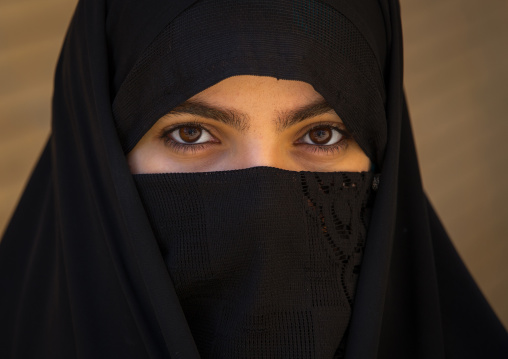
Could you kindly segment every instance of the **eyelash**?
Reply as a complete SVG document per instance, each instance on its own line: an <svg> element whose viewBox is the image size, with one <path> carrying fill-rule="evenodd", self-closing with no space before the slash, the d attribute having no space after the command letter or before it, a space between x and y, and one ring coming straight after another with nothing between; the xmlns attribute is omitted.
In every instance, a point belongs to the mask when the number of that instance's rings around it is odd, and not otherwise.
<svg viewBox="0 0 508 359"><path fill-rule="evenodd" d="M176 141L171 138L171 133L183 127L195 127L207 132L211 134L211 131L209 130L199 122L189 122L185 123L180 123L162 131L160 137L164 142L169 147L177 152L189 152L194 153L204 149L204 148L208 147L211 143L190 144L186 144L182 143ZM220 143L219 141L216 143ZM214 137L213 135L210 136Z"/></svg>
<svg viewBox="0 0 508 359"><path fill-rule="evenodd" d="M171 138L171 133L185 126L195 127L208 132L211 136L215 138L211 133L212 132L199 122L188 122L186 123L182 123L173 126L167 129L162 130L160 137L163 142L168 146L175 151L184 153L188 152L195 153L200 151L213 144L220 144L220 140L215 143L187 144L181 143L176 141ZM342 137L338 142L332 145L321 145L295 142L296 145L305 147L314 153L319 153L317 152L328 154L338 152L347 148L348 140L352 137L346 129L338 127L335 123L319 123L309 129L300 137L298 141L302 139L306 134L315 129L321 127L328 127L340 133Z"/></svg>
<svg viewBox="0 0 508 359"><path fill-rule="evenodd" d="M319 123L308 129L307 129L299 139L300 140L308 133L318 128L323 127L328 127L333 130L339 132L342 137L338 142L332 145L322 145L303 143L295 143L300 146L304 146L314 153L322 153L329 154L337 152L342 151L347 148L348 140L352 137L348 131L344 128L340 128L336 123L325 123Z"/></svg>

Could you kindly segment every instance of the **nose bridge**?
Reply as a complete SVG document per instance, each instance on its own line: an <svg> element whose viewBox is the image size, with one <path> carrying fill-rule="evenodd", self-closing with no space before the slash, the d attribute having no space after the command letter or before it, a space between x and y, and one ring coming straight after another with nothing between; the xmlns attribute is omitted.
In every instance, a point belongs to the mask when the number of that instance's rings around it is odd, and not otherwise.
<svg viewBox="0 0 508 359"><path fill-rule="evenodd" d="M262 166L275 167L284 169L288 169L288 161L285 157L285 153L280 142L276 137L270 136L253 136L246 145L245 151L242 155L242 161L245 167L251 167Z"/></svg>

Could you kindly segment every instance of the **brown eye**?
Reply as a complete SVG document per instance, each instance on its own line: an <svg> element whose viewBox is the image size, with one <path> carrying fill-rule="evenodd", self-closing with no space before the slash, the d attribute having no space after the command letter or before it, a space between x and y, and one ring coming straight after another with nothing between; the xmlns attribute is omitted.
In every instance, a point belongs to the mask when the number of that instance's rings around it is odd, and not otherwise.
<svg viewBox="0 0 508 359"><path fill-rule="evenodd" d="M202 145L216 143L214 144L220 143L207 129L198 124L195 125L191 124L182 124L168 131L169 132L162 133L162 137L166 143L180 144L180 150L182 147L199 147L196 145Z"/></svg>
<svg viewBox="0 0 508 359"><path fill-rule="evenodd" d="M332 137L333 136L333 132L331 128L329 127L318 127L309 131L309 138L314 144L323 145L328 143Z"/></svg>
<svg viewBox="0 0 508 359"><path fill-rule="evenodd" d="M185 127L180 127L178 130L178 134L182 142L191 143L195 142L200 138L202 134L202 130L198 127L184 126Z"/></svg>
<svg viewBox="0 0 508 359"><path fill-rule="evenodd" d="M343 136L341 132L336 128L332 126L320 126L313 128L304 135L300 141L307 144L321 146L326 146L333 145L338 143L342 140Z"/></svg>

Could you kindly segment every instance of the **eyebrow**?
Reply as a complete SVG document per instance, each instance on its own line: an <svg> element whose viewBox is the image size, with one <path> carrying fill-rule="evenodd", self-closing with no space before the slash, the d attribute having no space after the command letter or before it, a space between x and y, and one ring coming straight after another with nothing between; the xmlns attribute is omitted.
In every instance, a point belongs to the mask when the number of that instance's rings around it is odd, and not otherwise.
<svg viewBox="0 0 508 359"><path fill-rule="evenodd" d="M294 110L279 112L277 122L277 130L280 132L294 125L307 119L312 118L318 116L322 114L328 113L335 110L329 105L330 104L323 99L316 102L306 105Z"/></svg>
<svg viewBox="0 0 508 359"><path fill-rule="evenodd" d="M218 121L242 131L248 129L248 116L245 114L235 110L218 107L215 107L202 101L188 100L169 111L169 114L190 114Z"/></svg>
<svg viewBox="0 0 508 359"><path fill-rule="evenodd" d="M249 116L242 112L226 108L214 106L203 101L187 100L170 111L169 114L187 114L196 115L205 118L212 119L233 127L241 131L249 129ZM276 129L280 132L296 124L305 120L334 110L324 99L318 101L293 110L277 112Z"/></svg>

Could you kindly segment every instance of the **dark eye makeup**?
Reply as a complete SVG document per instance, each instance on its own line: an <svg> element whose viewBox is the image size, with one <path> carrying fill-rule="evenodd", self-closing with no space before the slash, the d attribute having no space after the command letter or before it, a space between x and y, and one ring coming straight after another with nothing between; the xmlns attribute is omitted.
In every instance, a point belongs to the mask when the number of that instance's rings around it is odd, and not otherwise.
<svg viewBox="0 0 508 359"><path fill-rule="evenodd" d="M210 146L216 145L221 143L202 122L188 122L186 123L180 123L164 129L160 133L160 139L171 149L176 152L187 153L195 153L203 150ZM301 132L306 131L293 144L313 153L324 153L328 154L341 151L345 149L351 136L344 126L335 122L314 124L311 128L304 128Z"/></svg>
<svg viewBox="0 0 508 359"><path fill-rule="evenodd" d="M339 124L335 122L326 122L324 123L319 123L312 125L312 127L303 129L304 133L295 143L295 145L302 146L314 153L319 152L328 154L344 150L347 146L348 141L352 138L349 132L348 132L343 124Z"/></svg>

